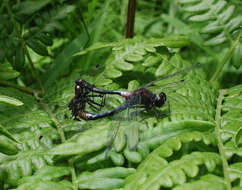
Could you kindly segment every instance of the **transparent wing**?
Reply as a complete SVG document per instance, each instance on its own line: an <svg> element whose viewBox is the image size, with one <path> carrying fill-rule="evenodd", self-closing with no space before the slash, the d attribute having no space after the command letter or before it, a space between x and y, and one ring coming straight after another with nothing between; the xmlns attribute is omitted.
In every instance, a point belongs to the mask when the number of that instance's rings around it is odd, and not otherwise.
<svg viewBox="0 0 242 190"><path fill-rule="evenodd" d="M178 90L184 87L184 86L186 82L184 79L179 79L171 82L169 81L164 82L161 84L157 85L148 87L149 90L153 92L153 93L157 95L162 92L168 93L177 91Z"/></svg>
<svg viewBox="0 0 242 190"><path fill-rule="evenodd" d="M142 86L144 88L146 88L162 80L173 78L176 76L178 76L186 73L196 68L198 68L202 66L202 64L198 63L193 65L192 66L179 71L169 75L163 76L156 80L150 82Z"/></svg>
<svg viewBox="0 0 242 190"><path fill-rule="evenodd" d="M130 106L130 107L123 111L113 116L112 119L111 125L109 129L108 138L107 143L108 141L106 153L105 154L107 158L109 156L108 155L112 148L114 147L117 152L121 151L124 147L126 143L128 147L131 150L135 150L137 145L139 141L138 125L134 126L133 123L137 123L138 120L141 120L140 116L143 109L140 105L141 101L141 97L137 96L137 97L138 98L133 101L136 101L137 105Z"/></svg>
<svg viewBox="0 0 242 190"><path fill-rule="evenodd" d="M106 159L109 155L109 154L113 147L114 143L115 140L119 131L120 126L121 122L122 121L118 121L114 122L115 121L111 122L111 125L108 133L107 146L105 153L105 157Z"/></svg>

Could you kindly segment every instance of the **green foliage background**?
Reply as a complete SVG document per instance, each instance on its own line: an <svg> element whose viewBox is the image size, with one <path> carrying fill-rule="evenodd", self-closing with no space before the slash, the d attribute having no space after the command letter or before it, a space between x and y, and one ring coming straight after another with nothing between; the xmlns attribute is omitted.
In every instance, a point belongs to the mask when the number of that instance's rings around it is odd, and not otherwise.
<svg viewBox="0 0 242 190"><path fill-rule="evenodd" d="M242 33L242 3L238 0L227 1L223 0L180 0L176 1L142 0L137 1L134 39L124 39L128 0L94 0L90 1L38 0L33 1L27 0L3 0L0 5L0 178L0 190L14 189L19 190L44 189L73 190L82 189L164 189L184 190L191 189L236 190L242 188L242 129L242 87L241 83ZM144 114L144 118L141 122L134 121L122 122L114 147L106 159L105 154L109 132L114 122L109 118L92 121L72 121L67 105L74 94L75 79L82 78L102 89L119 89L131 91L146 83L165 75L177 72L198 62L203 63L203 67L190 71L186 74L157 82L153 90L156 94L163 91L167 94L171 109L171 115L157 118L151 114ZM186 81L178 87L173 85L182 78ZM109 106L117 106L121 102L117 99ZM134 151L128 148L137 143L137 147ZM89 35L85 30L86 25Z"/></svg>

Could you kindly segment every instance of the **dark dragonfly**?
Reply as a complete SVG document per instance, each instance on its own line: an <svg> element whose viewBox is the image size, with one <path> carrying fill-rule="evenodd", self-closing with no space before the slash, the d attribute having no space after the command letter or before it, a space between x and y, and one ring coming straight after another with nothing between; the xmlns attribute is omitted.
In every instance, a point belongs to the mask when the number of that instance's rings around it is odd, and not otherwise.
<svg viewBox="0 0 242 190"><path fill-rule="evenodd" d="M193 69L202 66L199 63L192 66L170 75L164 76L158 79L148 83L144 85L138 89L133 92L116 91L100 89L82 79L75 80L76 85L75 88L75 95L72 99L69 104L69 108L72 112L72 116L77 120L80 118L86 120L94 120L120 113L124 110L128 109L137 108L142 108L147 111L152 111L156 114L155 108L161 107L165 104L167 100L165 92L160 92L159 95L155 95L155 94L146 88L161 80L173 77L177 75L185 73ZM125 98L125 102L116 108L100 113L91 113L86 110L86 104L90 105L94 110L100 111L105 105L105 96L108 94L119 95ZM95 102L93 98L98 97L102 99L100 103ZM98 95L89 94L94 92Z"/></svg>

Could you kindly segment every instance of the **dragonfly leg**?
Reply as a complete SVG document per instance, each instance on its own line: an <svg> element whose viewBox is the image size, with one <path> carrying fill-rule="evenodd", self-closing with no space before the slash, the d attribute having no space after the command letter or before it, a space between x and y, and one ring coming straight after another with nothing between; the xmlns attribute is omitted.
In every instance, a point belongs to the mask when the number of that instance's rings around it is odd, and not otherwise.
<svg viewBox="0 0 242 190"><path fill-rule="evenodd" d="M88 105L90 105L92 109L97 110L95 111L100 111L101 110L100 105L98 108L96 105L89 101L87 101Z"/></svg>
<svg viewBox="0 0 242 190"><path fill-rule="evenodd" d="M87 101L88 104L93 108L98 111L102 110L100 109L104 106L101 102L101 104L97 103L91 99L88 98ZM98 107L97 108L97 106L98 106Z"/></svg>
<svg viewBox="0 0 242 190"><path fill-rule="evenodd" d="M154 114L156 118L159 118L159 115L157 110L153 107L152 106L151 110Z"/></svg>
<svg viewBox="0 0 242 190"><path fill-rule="evenodd" d="M98 111L100 111L103 106L105 105L106 95L104 94L105 95L94 94L96 95L93 94L91 95L89 95L87 96L89 101L93 104L97 104L96 105L100 107L98 108L93 108L96 109ZM95 102L94 99L94 97L98 97L101 98L101 103L100 104Z"/></svg>
<svg viewBox="0 0 242 190"><path fill-rule="evenodd" d="M102 108L106 103L106 96L105 94L102 98L101 104Z"/></svg>
<svg viewBox="0 0 242 190"><path fill-rule="evenodd" d="M103 95L101 94L94 94L92 90L92 94L90 95L85 96L89 99L91 98L94 103L94 98L97 97L102 98L103 100L103 96L105 96L105 94Z"/></svg>
<svg viewBox="0 0 242 190"><path fill-rule="evenodd" d="M78 121L82 121L76 117L75 116L74 120Z"/></svg>

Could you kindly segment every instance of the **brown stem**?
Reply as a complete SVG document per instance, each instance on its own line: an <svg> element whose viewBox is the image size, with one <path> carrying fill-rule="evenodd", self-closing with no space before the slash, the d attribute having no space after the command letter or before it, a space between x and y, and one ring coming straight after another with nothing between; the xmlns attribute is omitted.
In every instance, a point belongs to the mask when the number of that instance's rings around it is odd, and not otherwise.
<svg viewBox="0 0 242 190"><path fill-rule="evenodd" d="M136 0L129 0L128 8L127 17L126 33L126 38L133 38L134 30L134 26L135 12L136 4Z"/></svg>
<svg viewBox="0 0 242 190"><path fill-rule="evenodd" d="M0 85L11 87L18 89L29 94L35 95L36 94L41 93L41 92L30 88L17 85L16 84L1 80L0 81Z"/></svg>

